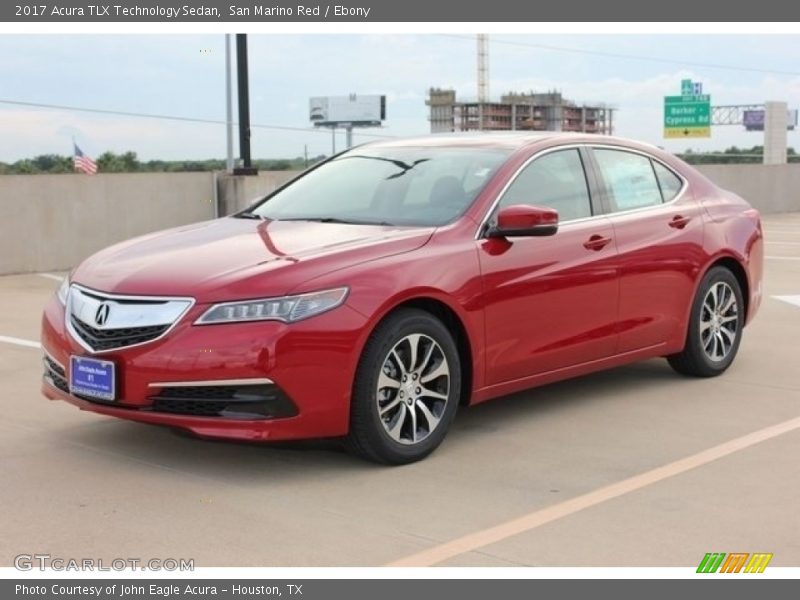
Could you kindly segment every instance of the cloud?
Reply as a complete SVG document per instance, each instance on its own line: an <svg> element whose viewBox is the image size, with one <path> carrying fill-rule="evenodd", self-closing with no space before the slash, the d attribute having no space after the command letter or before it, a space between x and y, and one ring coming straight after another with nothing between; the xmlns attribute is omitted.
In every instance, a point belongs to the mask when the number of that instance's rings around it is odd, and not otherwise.
<svg viewBox="0 0 800 600"><path fill-rule="evenodd" d="M662 138L663 96L675 93L682 77L702 80L715 105L786 99L794 107L800 102L800 77L681 66L501 44L505 40L642 56L667 56L682 60L799 71L800 45L798 36L566 36L494 36L490 38L491 91L495 97L507 91L558 89L575 102L604 102L619 108L615 118L618 133L679 150L689 145L697 149L761 143L760 136L737 127L714 127L712 140L667 141ZM388 118L384 132L394 135L415 135L429 131L425 99L428 87L454 87L461 98L476 96L476 51L474 39L439 35L250 35L251 121L302 128L309 127L307 103L310 96L355 93L386 93ZM216 119L225 119L223 36L190 36L135 35L129 36L25 35L0 37L0 80L8 82L1 95L8 99ZM42 153L70 151L72 134L90 152L134 150L143 158L200 158L225 156L225 126L95 115L65 111L18 109L0 105L0 160L7 161ZM253 155L260 158L297 156L307 144L310 152L330 152L330 134L253 129ZM790 132L790 143L796 142L798 134ZM200 47L214 50L208 54L199 53Z"/></svg>
<svg viewBox="0 0 800 600"><path fill-rule="evenodd" d="M145 119L93 115L71 111L15 109L2 108L0 114L3 124L3 137L7 140L15 140L13 146L5 143L0 147L0 161L12 162L22 157L30 157L42 154L71 154L73 136L84 151L93 156L108 150L119 152L133 150L145 158L165 157L185 159L189 153L195 157L221 155L220 149L214 148L218 131L209 136L209 129L221 130L223 126L168 122ZM161 148L167 151L153 155L154 148Z"/></svg>

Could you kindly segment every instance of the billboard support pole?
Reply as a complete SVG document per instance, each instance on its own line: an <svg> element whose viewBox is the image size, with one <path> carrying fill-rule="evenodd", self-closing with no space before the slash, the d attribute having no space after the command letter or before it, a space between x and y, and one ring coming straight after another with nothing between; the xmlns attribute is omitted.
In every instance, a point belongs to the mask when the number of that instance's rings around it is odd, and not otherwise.
<svg viewBox="0 0 800 600"><path fill-rule="evenodd" d="M353 126L351 124L346 127L345 132L346 130L346 148L349 149L352 147Z"/></svg>

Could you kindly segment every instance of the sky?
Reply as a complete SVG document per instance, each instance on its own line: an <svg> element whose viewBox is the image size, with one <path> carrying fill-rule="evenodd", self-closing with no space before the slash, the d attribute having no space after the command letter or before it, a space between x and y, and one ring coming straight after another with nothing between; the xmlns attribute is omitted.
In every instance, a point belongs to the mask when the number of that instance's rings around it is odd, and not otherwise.
<svg viewBox="0 0 800 600"><path fill-rule="evenodd" d="M561 91L565 97L583 103L605 102L617 108L615 134L653 143L676 153L688 149L716 152L732 145L747 147L762 143L763 135L734 126L712 128L711 139L667 140L663 138L663 95L679 95L681 79L701 80L714 105L759 104L769 100L788 101L790 108L800 108L800 36L780 35L573 35L491 35L489 41L490 91L493 98L509 91ZM309 131L308 100L311 96L358 94L387 94L387 121L382 129L361 130L372 135L404 136L429 133L426 92L429 87L453 87L461 98L476 97L476 40L470 35L363 35L348 34L250 35L249 44L251 115L252 123L303 129L299 131L253 128L252 149L253 158L278 158L331 153L331 133ZM218 120L225 119L224 35L24 35L2 34L0 40L0 100L60 105ZM72 137L92 157L106 151L135 151L141 160L225 158L225 125L93 114L66 110L0 104L0 161L9 162L41 154L72 154ZM789 132L789 144L800 149L800 132ZM355 143L375 139L356 133ZM343 135L338 135L337 150L343 147Z"/></svg>

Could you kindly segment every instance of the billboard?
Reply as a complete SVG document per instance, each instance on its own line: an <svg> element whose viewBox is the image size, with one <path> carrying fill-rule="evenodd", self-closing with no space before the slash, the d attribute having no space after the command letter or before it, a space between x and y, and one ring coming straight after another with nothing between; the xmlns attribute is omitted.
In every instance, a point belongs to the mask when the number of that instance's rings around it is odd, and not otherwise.
<svg viewBox="0 0 800 600"><path fill-rule="evenodd" d="M363 95L351 94L347 96L337 96L311 97L309 103L309 119L316 126L345 126L349 124L353 126L380 126L382 121L386 120L386 95Z"/></svg>
<svg viewBox="0 0 800 600"><path fill-rule="evenodd" d="M743 113L743 124L747 131L764 131L765 109L757 109L755 110L745 110ZM791 110L787 111L787 129L792 131L796 127L798 120L798 112L795 108Z"/></svg>

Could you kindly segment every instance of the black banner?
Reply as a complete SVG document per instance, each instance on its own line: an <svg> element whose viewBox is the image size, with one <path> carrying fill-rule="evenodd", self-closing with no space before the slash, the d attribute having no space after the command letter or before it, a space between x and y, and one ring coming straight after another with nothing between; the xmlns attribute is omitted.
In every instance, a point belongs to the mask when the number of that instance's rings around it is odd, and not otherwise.
<svg viewBox="0 0 800 600"><path fill-rule="evenodd" d="M727 578L713 575L702 581L694 580L444 580L375 579L371 580L170 580L80 580L76 579L48 580L4 580L0 586L0 596L5 600L188 600L201 598L255 600L282 598L280 600L350 600L357 598L380 600L443 600L451 597L460 600L489 600L495 598L507 600L542 598L646 598L650 600L685 600L723 597L727 600L751 600L755 598L796 598L797 584L792 580Z"/></svg>
<svg viewBox="0 0 800 600"><path fill-rule="evenodd" d="M761 0L756 4L739 0L722 3L710 1L674 0L667 2L643 2L639 0L618 0L561 2L497 0L491 2L410 0L395 2L372 0L339 0L329 3L270 0L262 3L257 0L204 0L189 2L182 0L139 0L135 2L95 4L80 0L30 1L0 2L0 21L21 22L245 22L368 22L595 22L783 22L800 20L800 4L783 0Z"/></svg>

